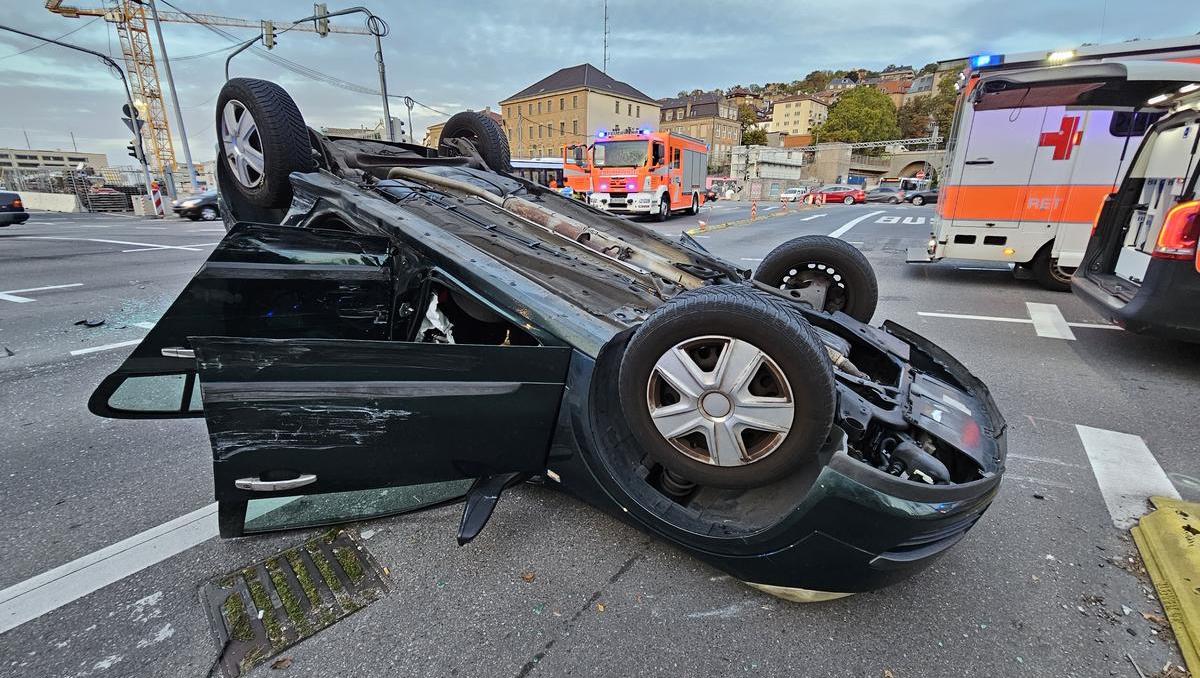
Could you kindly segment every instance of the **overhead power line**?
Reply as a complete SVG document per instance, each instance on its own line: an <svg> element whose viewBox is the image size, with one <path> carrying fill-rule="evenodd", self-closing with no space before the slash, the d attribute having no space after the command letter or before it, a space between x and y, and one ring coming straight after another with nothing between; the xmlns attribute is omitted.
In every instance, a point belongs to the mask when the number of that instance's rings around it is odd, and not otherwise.
<svg viewBox="0 0 1200 678"><path fill-rule="evenodd" d="M8 55L0 56L0 61L19 56L41 48L51 43L42 42L29 48ZM69 31L56 37L55 40L60 40L82 30L103 17L96 17Z"/></svg>

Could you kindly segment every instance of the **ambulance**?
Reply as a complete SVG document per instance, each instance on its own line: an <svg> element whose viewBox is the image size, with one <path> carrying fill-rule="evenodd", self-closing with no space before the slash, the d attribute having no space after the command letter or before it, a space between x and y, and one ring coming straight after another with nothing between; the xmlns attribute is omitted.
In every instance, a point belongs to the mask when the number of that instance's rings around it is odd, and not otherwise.
<svg viewBox="0 0 1200 678"><path fill-rule="evenodd" d="M652 216L663 222L673 213L683 210L696 215L705 200L708 156L707 145L701 140L677 133L642 130L627 130L620 133L597 132L595 141L590 147L570 146L564 148L564 175L566 184L576 192L586 192L590 206L618 214Z"/></svg>
<svg viewBox="0 0 1200 678"><path fill-rule="evenodd" d="M1048 289L1068 291L1072 274L1081 261L1094 221L1106 196L1114 191L1148 127L1166 110L1152 100L1159 92L1193 82L1200 59L1200 37L1139 41L1056 52L1037 52L1007 55L980 55L968 58L940 189L938 208L928 246L908 249L908 263L927 263L947 259L1006 262L1022 277L1032 277Z"/></svg>

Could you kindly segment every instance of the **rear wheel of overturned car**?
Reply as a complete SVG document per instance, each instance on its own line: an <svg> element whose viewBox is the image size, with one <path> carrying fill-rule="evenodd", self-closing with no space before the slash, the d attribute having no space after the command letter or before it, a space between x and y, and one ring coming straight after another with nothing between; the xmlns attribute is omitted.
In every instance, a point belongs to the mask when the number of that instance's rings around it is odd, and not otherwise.
<svg viewBox="0 0 1200 678"><path fill-rule="evenodd" d="M803 316L783 302L766 293L740 286L712 286L681 294L654 311L631 337L620 366L618 387L625 416L633 434L649 458L685 480L702 485L731 488L759 487L776 481L815 461L831 427L836 399L831 366L826 352Z"/></svg>
<svg viewBox="0 0 1200 678"><path fill-rule="evenodd" d="M493 170L504 172L512 172L510 149L507 138L499 124L484 114L472 111L464 111L451 116L444 126L439 141L439 153L446 155L458 155L459 151L445 142L451 139L465 139L472 142L483 161Z"/></svg>
<svg viewBox="0 0 1200 678"><path fill-rule="evenodd" d="M831 312L841 311L862 322L869 322L878 303L878 284L871 265L857 248L839 239L820 235L811 235L796 238L779 245L766 256L754 273L755 280L779 289L789 296L816 309Z"/></svg>
<svg viewBox="0 0 1200 678"><path fill-rule="evenodd" d="M219 144L219 161L231 178L230 184L248 203L265 208L281 208L290 205L292 192L289 176L292 172L308 172L315 168L307 127L296 104L284 89L273 82L249 78L234 78L224 84L217 101L216 116Z"/></svg>
<svg viewBox="0 0 1200 678"><path fill-rule="evenodd" d="M1035 257L1032 263L1032 271L1035 278L1042 287L1049 290L1066 292L1071 290L1071 278L1075 271L1075 267L1067 267L1059 265L1058 260L1052 256L1052 250L1053 240L1042 247Z"/></svg>

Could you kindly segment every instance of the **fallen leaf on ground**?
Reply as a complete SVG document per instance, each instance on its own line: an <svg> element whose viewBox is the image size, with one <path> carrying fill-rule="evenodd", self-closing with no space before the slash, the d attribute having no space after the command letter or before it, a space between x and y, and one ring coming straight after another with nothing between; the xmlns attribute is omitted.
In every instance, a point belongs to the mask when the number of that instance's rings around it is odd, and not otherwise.
<svg viewBox="0 0 1200 678"><path fill-rule="evenodd" d="M884 669L882 673L882 678L895 678L895 674L889 669Z"/></svg>
<svg viewBox="0 0 1200 678"><path fill-rule="evenodd" d="M1145 620L1164 627L1168 625L1168 622L1164 616L1151 612L1143 612L1142 615Z"/></svg>
<svg viewBox="0 0 1200 678"><path fill-rule="evenodd" d="M606 608L604 603L597 603L596 606L598 612L604 612Z"/></svg>
<svg viewBox="0 0 1200 678"><path fill-rule="evenodd" d="M293 662L292 658L288 657L283 657L278 659L271 664L271 669L286 669L290 667Z"/></svg>
<svg viewBox="0 0 1200 678"><path fill-rule="evenodd" d="M532 571L524 571L520 576L523 581L530 583L534 581L536 574Z"/></svg>

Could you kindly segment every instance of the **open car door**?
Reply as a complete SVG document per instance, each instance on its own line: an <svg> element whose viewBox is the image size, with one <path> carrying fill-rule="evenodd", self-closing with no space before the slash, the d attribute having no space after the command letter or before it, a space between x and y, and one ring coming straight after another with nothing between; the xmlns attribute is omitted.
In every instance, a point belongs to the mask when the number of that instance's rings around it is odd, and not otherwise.
<svg viewBox="0 0 1200 678"><path fill-rule="evenodd" d="M241 223L233 228L139 347L94 393L88 406L97 415L120 418L205 416L214 457L214 480L222 536L320 525L417 510L471 495L458 538L468 541L481 529L503 485L524 473L543 472L571 354L567 346L417 342L420 322L438 295L429 291L437 276L411 252L398 252L389 237ZM462 296L473 293L444 278L437 284ZM490 307L499 317L509 317L502 309Z"/></svg>

